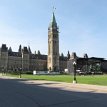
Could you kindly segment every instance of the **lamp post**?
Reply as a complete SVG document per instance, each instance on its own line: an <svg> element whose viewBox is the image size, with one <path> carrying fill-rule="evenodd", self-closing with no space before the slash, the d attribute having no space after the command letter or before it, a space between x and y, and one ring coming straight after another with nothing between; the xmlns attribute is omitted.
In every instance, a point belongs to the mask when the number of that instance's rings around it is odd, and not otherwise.
<svg viewBox="0 0 107 107"><path fill-rule="evenodd" d="M74 70L74 71L73 75L74 73L73 77L74 75L73 82L73 83L77 83L76 76L76 66L77 64L74 60L73 64Z"/></svg>
<svg viewBox="0 0 107 107"><path fill-rule="evenodd" d="M22 68L20 68L19 71L19 78L21 78L21 74Z"/></svg>

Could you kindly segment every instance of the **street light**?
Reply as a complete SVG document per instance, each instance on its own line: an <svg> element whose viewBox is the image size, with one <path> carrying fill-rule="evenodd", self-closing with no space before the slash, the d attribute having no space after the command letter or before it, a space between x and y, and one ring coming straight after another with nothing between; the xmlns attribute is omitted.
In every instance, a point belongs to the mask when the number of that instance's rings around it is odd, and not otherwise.
<svg viewBox="0 0 107 107"><path fill-rule="evenodd" d="M19 71L19 78L21 78L21 74L22 68L20 68Z"/></svg>
<svg viewBox="0 0 107 107"><path fill-rule="evenodd" d="M74 73L73 83L77 83L76 76L76 66L77 64L75 60L73 63L74 71L73 75Z"/></svg>

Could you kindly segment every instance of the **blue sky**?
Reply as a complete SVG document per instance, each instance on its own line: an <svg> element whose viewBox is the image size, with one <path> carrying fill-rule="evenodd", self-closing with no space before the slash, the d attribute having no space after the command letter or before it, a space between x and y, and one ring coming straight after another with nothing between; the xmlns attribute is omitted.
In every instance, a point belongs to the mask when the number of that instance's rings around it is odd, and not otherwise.
<svg viewBox="0 0 107 107"><path fill-rule="evenodd" d="M39 50L40 50L42 54L47 54L48 40L48 26L50 22L52 14L52 9L53 5L56 7L55 14L57 22L60 32L59 36L60 40L60 53L64 53L66 56L68 49L71 53L76 51L77 55L82 57L84 53L87 53L89 57L102 57L107 58L107 6L107 0L0 0L0 45L3 43L8 45L6 46L10 47L11 46L13 51L17 51L20 44L22 44L22 46L26 46L30 45L32 52Z"/></svg>

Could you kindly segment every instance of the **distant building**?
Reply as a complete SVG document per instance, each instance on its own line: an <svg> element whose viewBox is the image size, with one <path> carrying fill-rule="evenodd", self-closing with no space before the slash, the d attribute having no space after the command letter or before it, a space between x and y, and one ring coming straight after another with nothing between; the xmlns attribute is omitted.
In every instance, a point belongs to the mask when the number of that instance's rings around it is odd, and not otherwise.
<svg viewBox="0 0 107 107"><path fill-rule="evenodd" d="M60 55L59 54L59 28L58 28L54 13L52 15L52 19L49 25L48 30L48 55L44 55L40 53L40 51L33 53L31 51L30 46L26 47L19 46L18 52L13 52L11 47L9 48L5 45L7 44L2 44L2 46L0 48L0 71L21 71L26 72L35 70L38 71L48 71L53 72L51 71L58 72L64 72L64 70L69 71L69 73L73 73L74 70L73 63L75 61L77 65L76 68L77 72L82 72L86 73L93 72L106 72L107 70L107 60L103 59L105 58L101 58L93 57L89 58L87 54L83 54L85 55L82 57L77 57L76 53L74 51L70 57L70 55L69 50L67 56L64 56L63 53Z"/></svg>
<svg viewBox="0 0 107 107"><path fill-rule="evenodd" d="M103 72L107 73L107 60L103 59L105 58L91 57L89 58L87 54L84 54L83 57L78 57L74 51L70 57L69 61L67 62L67 66L69 73L73 73L74 72L74 68L73 63L75 60L76 64L76 72L82 74L89 74L96 73L94 74L105 73Z"/></svg>
<svg viewBox="0 0 107 107"><path fill-rule="evenodd" d="M37 54L35 51L35 54L32 53L30 47L24 47L22 48L20 44L18 51L19 52L13 52L11 47L9 48L5 45L7 44L2 44L1 48L0 49L0 70L5 71L18 71L20 70L24 72L29 71L37 70L38 71L46 71L46 70L58 72L60 71L64 71L64 70L67 66L67 59L68 61L67 57L61 56L59 54L59 32L55 17L54 13L53 13L51 22L50 23L48 29L48 55L42 55L39 50Z"/></svg>
<svg viewBox="0 0 107 107"><path fill-rule="evenodd" d="M47 63L47 57L48 59L47 55L42 55L40 52L39 50L38 53L32 54L34 53L31 53L30 47L24 47L22 48L20 44L18 52L13 52L10 46L9 50L7 46L5 45L7 44L2 44L1 48L0 49L0 70L3 71L17 71L22 70L23 72L36 70L39 71L44 71L48 70ZM61 56L60 55L59 60L58 68L57 70L61 71L65 71L64 70L67 66L67 57ZM56 71L56 69L54 70Z"/></svg>

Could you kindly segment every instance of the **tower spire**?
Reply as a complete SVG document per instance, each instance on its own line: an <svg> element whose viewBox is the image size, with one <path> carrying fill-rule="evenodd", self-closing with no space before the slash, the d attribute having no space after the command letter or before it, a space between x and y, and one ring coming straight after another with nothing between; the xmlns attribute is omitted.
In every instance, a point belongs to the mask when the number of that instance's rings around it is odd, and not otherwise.
<svg viewBox="0 0 107 107"><path fill-rule="evenodd" d="M51 20L52 24L56 24L56 20L54 12L53 11L52 18L52 22Z"/></svg>
<svg viewBox="0 0 107 107"><path fill-rule="evenodd" d="M56 9L53 5L53 13L54 13Z"/></svg>
<svg viewBox="0 0 107 107"><path fill-rule="evenodd" d="M52 17L49 27L57 27L57 24L55 16L55 9L57 8L53 7Z"/></svg>
<svg viewBox="0 0 107 107"><path fill-rule="evenodd" d="M52 15L52 19L48 29L48 61L47 65L48 63L47 67L49 71L54 71L58 72L59 70L59 33L56 21L54 13L54 11L53 11ZM54 8L52 9L54 10Z"/></svg>

